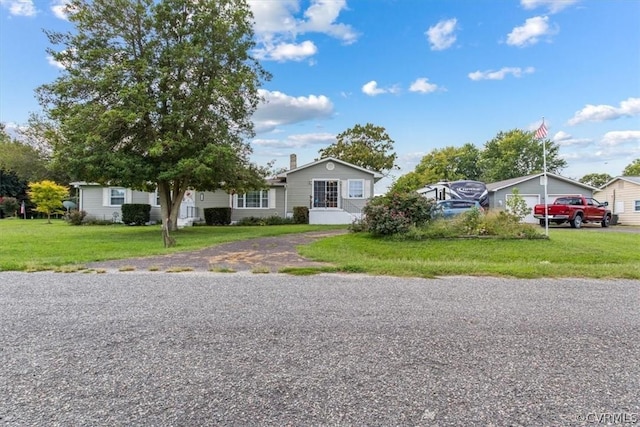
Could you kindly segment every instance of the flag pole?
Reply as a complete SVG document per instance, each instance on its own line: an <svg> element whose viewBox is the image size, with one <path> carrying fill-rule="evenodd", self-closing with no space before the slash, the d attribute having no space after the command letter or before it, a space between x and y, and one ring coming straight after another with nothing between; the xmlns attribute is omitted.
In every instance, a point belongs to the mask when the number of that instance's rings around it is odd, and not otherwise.
<svg viewBox="0 0 640 427"><path fill-rule="evenodd" d="M548 206L548 199L547 176L546 153L546 145L545 140L546 139L542 138L543 152L543 166L544 186L545 222L545 234L548 238L549 234L549 229ZM544 120L544 115L542 118L542 125L543 129L547 129L546 128Z"/></svg>

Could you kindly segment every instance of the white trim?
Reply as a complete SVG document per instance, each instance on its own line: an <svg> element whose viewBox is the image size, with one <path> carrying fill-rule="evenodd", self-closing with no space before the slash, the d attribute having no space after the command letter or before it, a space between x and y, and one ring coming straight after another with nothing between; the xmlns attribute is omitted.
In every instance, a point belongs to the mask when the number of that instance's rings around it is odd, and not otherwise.
<svg viewBox="0 0 640 427"><path fill-rule="evenodd" d="M132 195L132 191L123 187L116 187L112 186L110 187L103 187L103 206L108 207L118 207L122 206L122 204L126 204L131 203ZM113 197L111 191L113 190L124 190L124 194L123 203L121 204L112 204Z"/></svg>
<svg viewBox="0 0 640 427"><path fill-rule="evenodd" d="M236 209L269 209L271 204L271 197L270 190L253 190L242 194L238 194L234 195L233 207ZM256 192L256 191L260 193L259 199L260 201L260 207L246 207L246 195L249 193ZM267 206L263 206L263 200L264 196L263 192L267 192ZM238 205L238 200L242 200L244 206L240 207ZM275 208L275 192L274 190L273 202Z"/></svg>
<svg viewBox="0 0 640 427"><path fill-rule="evenodd" d="M347 182L345 194L347 199L357 199L361 200L366 198L365 191L365 181L367 180L361 179L348 179ZM357 182L361 183L361 196L353 196L352 194L351 187L351 183L355 183Z"/></svg>

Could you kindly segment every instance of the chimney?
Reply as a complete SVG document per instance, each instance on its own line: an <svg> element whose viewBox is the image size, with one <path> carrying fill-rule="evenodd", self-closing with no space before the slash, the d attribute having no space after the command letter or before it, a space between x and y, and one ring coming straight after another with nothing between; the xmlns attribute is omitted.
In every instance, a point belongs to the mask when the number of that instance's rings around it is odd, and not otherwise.
<svg viewBox="0 0 640 427"><path fill-rule="evenodd" d="M297 158L296 154L291 154L290 157L290 170L296 169L297 167Z"/></svg>

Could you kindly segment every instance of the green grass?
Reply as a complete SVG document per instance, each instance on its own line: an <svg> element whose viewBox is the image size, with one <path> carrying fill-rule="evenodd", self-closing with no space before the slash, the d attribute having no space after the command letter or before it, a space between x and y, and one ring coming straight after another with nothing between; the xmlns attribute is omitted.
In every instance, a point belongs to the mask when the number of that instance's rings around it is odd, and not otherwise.
<svg viewBox="0 0 640 427"><path fill-rule="evenodd" d="M505 276L524 278L558 277L621 278L640 279L640 234L618 232L605 232L565 229L553 229L548 240L448 239L444 240L400 241L373 238L364 233L342 235L321 240L300 248L300 254L314 260L335 264L338 271L397 276L431 277L448 275Z"/></svg>
<svg viewBox="0 0 640 427"><path fill-rule="evenodd" d="M52 224L47 224L46 220L35 220L3 219L0 223L0 271L12 270L27 271L53 270L60 266L73 265L77 266L90 262L146 256L193 250L228 242L300 232L333 229L337 226L292 225L270 226L258 227L254 226L187 227L171 233L177 240L177 246L167 249L163 246L160 226L131 227L122 225L90 226L72 226L61 220L52 220Z"/></svg>
<svg viewBox="0 0 640 427"><path fill-rule="evenodd" d="M447 275L506 276L524 278L549 277L627 278L640 280L640 234L609 231L561 229L551 229L549 240L453 239L414 241L397 241L373 238L363 233L334 236L300 247L300 254L313 260L331 263L334 267L287 269L280 270L289 274L304 275L325 272L338 272L401 276L430 277ZM336 226L289 225L257 227L189 227L172 233L177 240L177 246L166 250L162 245L160 226L130 227L120 225L100 226L71 226L60 220L47 225L45 220L22 220L6 219L0 221L0 270L14 270L29 271L50 270L64 272L84 271L82 265L88 262L146 256L198 249L227 242L299 232L331 229Z"/></svg>

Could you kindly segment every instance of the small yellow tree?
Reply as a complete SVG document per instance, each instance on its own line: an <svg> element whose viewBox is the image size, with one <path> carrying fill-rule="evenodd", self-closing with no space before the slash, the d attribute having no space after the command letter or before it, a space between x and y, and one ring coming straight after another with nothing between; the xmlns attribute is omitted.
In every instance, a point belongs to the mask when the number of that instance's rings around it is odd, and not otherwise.
<svg viewBox="0 0 640 427"><path fill-rule="evenodd" d="M64 199L68 197L68 190L66 187L59 185L52 181L46 180L29 184L30 191L28 191L29 198L36 206L36 211L47 214L48 219L48 223L51 223L50 218L51 214L62 208Z"/></svg>

